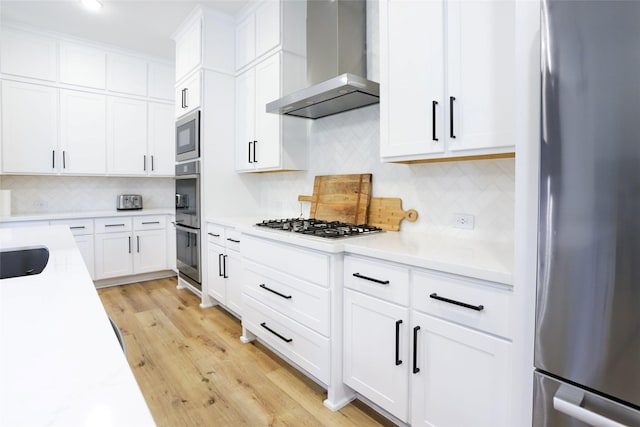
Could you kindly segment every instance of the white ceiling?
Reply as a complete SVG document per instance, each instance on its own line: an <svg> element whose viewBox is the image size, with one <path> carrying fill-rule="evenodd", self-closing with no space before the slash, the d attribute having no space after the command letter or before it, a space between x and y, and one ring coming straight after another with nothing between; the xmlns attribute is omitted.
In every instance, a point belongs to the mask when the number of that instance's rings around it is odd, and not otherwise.
<svg viewBox="0 0 640 427"><path fill-rule="evenodd" d="M174 41L169 37L198 2L228 14L234 15L251 0L207 0L203 1L183 0L102 0L103 8L97 12L88 11L77 0L0 0L0 15L3 22L17 22L37 29L67 34L76 37L113 45L173 60L175 53Z"/></svg>

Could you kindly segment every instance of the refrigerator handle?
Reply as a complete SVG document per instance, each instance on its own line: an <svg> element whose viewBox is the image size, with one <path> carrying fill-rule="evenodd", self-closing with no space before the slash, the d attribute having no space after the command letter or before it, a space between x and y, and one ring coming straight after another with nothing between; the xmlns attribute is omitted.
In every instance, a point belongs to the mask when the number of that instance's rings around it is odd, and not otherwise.
<svg viewBox="0 0 640 427"><path fill-rule="evenodd" d="M581 390L566 384L562 384L553 398L553 405L554 409L582 422L590 425L602 427L624 427L624 425L580 406L585 396L584 392Z"/></svg>

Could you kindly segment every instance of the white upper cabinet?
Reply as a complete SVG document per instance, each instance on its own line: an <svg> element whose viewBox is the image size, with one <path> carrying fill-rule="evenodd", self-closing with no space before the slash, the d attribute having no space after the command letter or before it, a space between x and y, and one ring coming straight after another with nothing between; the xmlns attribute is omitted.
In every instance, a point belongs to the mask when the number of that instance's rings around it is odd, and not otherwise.
<svg viewBox="0 0 640 427"><path fill-rule="evenodd" d="M2 173L54 173L57 167L58 133L58 89L52 87L7 81L2 81Z"/></svg>
<svg viewBox="0 0 640 427"><path fill-rule="evenodd" d="M255 19L255 14L251 14L236 26L236 69L241 69L247 65L255 59L256 50Z"/></svg>
<svg viewBox="0 0 640 427"><path fill-rule="evenodd" d="M257 8L255 14L255 55L257 59L279 45L281 40L281 30L280 19L281 1L266 1Z"/></svg>
<svg viewBox="0 0 640 427"><path fill-rule="evenodd" d="M454 0L450 1L381 0L380 4L381 156L384 161L416 161L448 158L498 156L512 155L514 151L515 104L515 3L511 0L494 0L475 2Z"/></svg>
<svg viewBox="0 0 640 427"><path fill-rule="evenodd" d="M147 61L137 57L113 53L109 52L107 56L107 89L111 91L142 96L147 96Z"/></svg>
<svg viewBox="0 0 640 427"><path fill-rule="evenodd" d="M62 157L61 172L71 174L106 174L106 96L104 95L60 89L60 130Z"/></svg>
<svg viewBox="0 0 640 427"><path fill-rule="evenodd" d="M148 62L148 96L151 98L164 99L174 101L174 92L173 92L175 81L174 68L168 65L154 62Z"/></svg>
<svg viewBox="0 0 640 427"><path fill-rule="evenodd" d="M180 84L176 85L175 96L175 118L180 117L200 107L201 103L202 87L202 76L200 71L197 71L188 78L182 81Z"/></svg>
<svg viewBox="0 0 640 427"><path fill-rule="evenodd" d="M201 63L202 55L202 19L195 19L186 28L184 32L175 39L176 43L176 74L175 79L178 81L185 77Z"/></svg>
<svg viewBox="0 0 640 427"><path fill-rule="evenodd" d="M0 58L0 70L4 73L39 79L51 81L55 81L57 77L56 65L57 63L57 53L55 40L48 38L20 32L15 32L4 28L1 33Z"/></svg>
<svg viewBox="0 0 640 427"><path fill-rule="evenodd" d="M147 102L119 97L107 97L107 157L108 173L126 175L146 175L148 166L147 151Z"/></svg>
<svg viewBox="0 0 640 427"><path fill-rule="evenodd" d="M106 81L106 52L102 50L91 47L73 43L65 42L60 42L60 82L68 84L100 89L105 89Z"/></svg>
<svg viewBox="0 0 640 427"><path fill-rule="evenodd" d="M173 106L169 104L150 102L148 104L148 131L147 170L150 175L174 176L175 155L174 135L175 129L175 123Z"/></svg>

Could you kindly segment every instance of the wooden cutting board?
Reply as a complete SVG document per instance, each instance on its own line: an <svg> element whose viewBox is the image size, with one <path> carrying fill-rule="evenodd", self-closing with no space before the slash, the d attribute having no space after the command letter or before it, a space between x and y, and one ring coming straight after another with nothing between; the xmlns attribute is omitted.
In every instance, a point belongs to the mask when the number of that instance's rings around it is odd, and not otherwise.
<svg viewBox="0 0 640 427"><path fill-rule="evenodd" d="M298 201L310 201L311 205L309 217L329 221L338 221L355 224L363 224L367 222L368 209L370 201L372 174L352 174L348 175L335 175L315 176L313 196L298 196Z"/></svg>
<svg viewBox="0 0 640 427"><path fill-rule="evenodd" d="M399 231L401 221L405 219L410 222L415 222L418 218L418 213L415 209L410 209L405 212L402 208L402 200L399 198L379 198L375 197L370 200L368 219L367 224L375 226L388 231Z"/></svg>

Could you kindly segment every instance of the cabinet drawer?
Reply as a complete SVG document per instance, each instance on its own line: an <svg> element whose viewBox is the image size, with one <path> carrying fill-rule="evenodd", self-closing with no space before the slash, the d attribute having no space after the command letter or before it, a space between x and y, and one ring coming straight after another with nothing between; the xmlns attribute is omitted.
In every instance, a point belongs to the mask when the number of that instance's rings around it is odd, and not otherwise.
<svg viewBox="0 0 640 427"><path fill-rule="evenodd" d="M330 313L329 290L307 282L287 276L281 273L257 264L246 262L245 268L244 292L259 301L282 314L326 336L330 335Z"/></svg>
<svg viewBox="0 0 640 427"><path fill-rule="evenodd" d="M138 231L142 230L161 229L166 228L166 216L162 215L156 216L148 216L134 217L133 220L134 226L134 230Z"/></svg>
<svg viewBox="0 0 640 427"><path fill-rule="evenodd" d="M350 255L344 257L344 286L391 302L393 302L407 306L409 302L409 269L406 267L386 262L371 258L366 258Z"/></svg>
<svg viewBox="0 0 640 427"><path fill-rule="evenodd" d="M271 241L250 236L244 235L242 245L241 253L245 259L268 266L274 269L282 271L299 278L325 287L329 287L330 262L329 255L300 247Z"/></svg>
<svg viewBox="0 0 640 427"><path fill-rule="evenodd" d="M225 228L222 226L217 224L207 223L207 239L209 243L218 244L216 245L224 246L225 240Z"/></svg>
<svg viewBox="0 0 640 427"><path fill-rule="evenodd" d="M132 217L111 217L109 218L96 218L94 224L95 233L108 233L128 231L132 230Z"/></svg>
<svg viewBox="0 0 640 427"><path fill-rule="evenodd" d="M415 271L413 278L411 298L414 309L448 320L483 331L504 337L510 337L510 304L512 292L506 289L495 288L463 277L454 277L419 271ZM442 300L436 298L443 298L449 301Z"/></svg>
<svg viewBox="0 0 640 427"><path fill-rule="evenodd" d="M51 220L49 225L64 225L69 227L73 235L90 235L94 233L94 227L92 219L64 219L60 220Z"/></svg>
<svg viewBox="0 0 640 427"><path fill-rule="evenodd" d="M245 295L243 300L244 308L242 325L300 367L325 384L329 384L330 358L330 346L329 339L318 334L262 304L251 297Z"/></svg>
<svg viewBox="0 0 640 427"><path fill-rule="evenodd" d="M227 228L225 232L225 244L227 248L236 251L240 251L241 233L237 230L231 228Z"/></svg>

